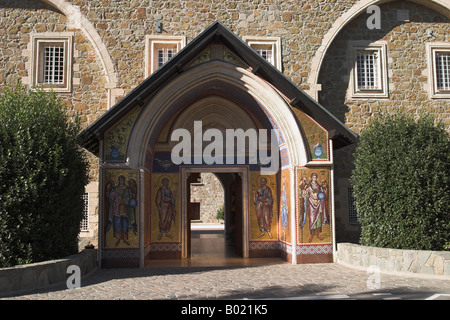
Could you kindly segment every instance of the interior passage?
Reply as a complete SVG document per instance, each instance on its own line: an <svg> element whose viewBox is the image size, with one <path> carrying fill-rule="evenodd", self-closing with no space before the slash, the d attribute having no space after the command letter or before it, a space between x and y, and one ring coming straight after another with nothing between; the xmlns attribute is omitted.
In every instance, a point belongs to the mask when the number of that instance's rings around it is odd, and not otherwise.
<svg viewBox="0 0 450 320"><path fill-rule="evenodd" d="M191 257L187 259L175 260L146 260L145 267L177 267L181 266L186 267L228 267L253 266L275 264L281 264L288 263L279 258L243 258L237 255L234 247L233 238L227 238L225 232L223 224L191 223Z"/></svg>

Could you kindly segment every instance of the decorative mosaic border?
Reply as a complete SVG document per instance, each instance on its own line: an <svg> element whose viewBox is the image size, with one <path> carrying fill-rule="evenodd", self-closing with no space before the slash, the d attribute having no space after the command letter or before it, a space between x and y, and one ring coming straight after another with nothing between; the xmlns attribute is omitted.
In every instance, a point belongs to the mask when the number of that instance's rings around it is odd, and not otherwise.
<svg viewBox="0 0 450 320"><path fill-rule="evenodd" d="M291 254L293 253L293 249L292 245L283 242L265 241L250 241L249 246L250 250L280 250L283 252Z"/></svg>
<svg viewBox="0 0 450 320"><path fill-rule="evenodd" d="M289 254L293 254L294 250L292 245L282 242L279 242L281 243L278 243L279 249L283 252Z"/></svg>
<svg viewBox="0 0 450 320"><path fill-rule="evenodd" d="M140 257L140 250L134 250L106 249L102 249L101 255L103 260L104 259L126 259L135 258L139 259Z"/></svg>
<svg viewBox="0 0 450 320"><path fill-rule="evenodd" d="M150 247L150 251L173 252L176 251L182 251L182 243L151 243Z"/></svg>
<svg viewBox="0 0 450 320"><path fill-rule="evenodd" d="M250 240L249 245L250 250L267 250L280 249L279 244L278 242L274 241L251 241Z"/></svg>
<svg viewBox="0 0 450 320"><path fill-rule="evenodd" d="M297 255L316 254L331 254L333 253L333 249L332 244L326 244L324 245L307 245L297 246L296 249L296 253Z"/></svg>

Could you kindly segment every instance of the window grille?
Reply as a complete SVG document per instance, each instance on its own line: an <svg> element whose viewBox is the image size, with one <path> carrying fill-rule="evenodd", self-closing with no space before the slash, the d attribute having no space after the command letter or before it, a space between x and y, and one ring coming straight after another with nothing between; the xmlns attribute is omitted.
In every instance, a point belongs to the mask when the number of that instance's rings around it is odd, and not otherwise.
<svg viewBox="0 0 450 320"><path fill-rule="evenodd" d="M435 63L436 67L436 73L437 89L440 91L449 91L450 89L450 52L436 52L435 59L436 59Z"/></svg>
<svg viewBox="0 0 450 320"><path fill-rule="evenodd" d="M44 47L44 55L43 74L42 78L44 84L64 84L64 67L65 63L64 58L65 57L64 50L64 46L54 45L49 45Z"/></svg>
<svg viewBox="0 0 450 320"><path fill-rule="evenodd" d="M164 48L158 49L158 67L160 67L163 65L173 57L177 52L176 53L176 48L166 48L168 47Z"/></svg>
<svg viewBox="0 0 450 320"><path fill-rule="evenodd" d="M73 48L72 44L73 32L59 32L57 33L50 33L34 34L30 37L31 41L30 45L31 47L30 56L29 73L31 82L30 84L32 88L40 88L46 91L53 90L56 92L70 92L72 87L72 66Z"/></svg>
<svg viewBox="0 0 450 320"><path fill-rule="evenodd" d="M146 54L145 61L145 77L149 76L165 64L170 60L185 46L186 40L185 36L169 36L147 35L145 41L145 50Z"/></svg>
<svg viewBox="0 0 450 320"><path fill-rule="evenodd" d="M250 47L254 50L262 57L267 61L277 68L277 69L281 71L282 67L281 41L280 37L264 37L244 36L243 38Z"/></svg>
<svg viewBox="0 0 450 320"><path fill-rule="evenodd" d="M348 188L348 207L349 219L349 223L354 224L355 224L359 223L357 218L357 214L356 207L354 202L355 200L353 194L353 188Z"/></svg>
<svg viewBox="0 0 450 320"><path fill-rule="evenodd" d="M264 59L273 64L274 64L274 58L273 47L271 44L267 45L255 44L251 44L252 48L257 51L257 53L263 57Z"/></svg>
<svg viewBox="0 0 450 320"><path fill-rule="evenodd" d="M272 49L270 48L258 48L257 51L263 58L272 63L273 63L273 56Z"/></svg>
<svg viewBox="0 0 450 320"><path fill-rule="evenodd" d="M83 212L83 218L81 222L81 231L88 231L89 229L89 217L88 202L89 196L88 198L88 193L86 193L82 196L83 198L84 203Z"/></svg>
<svg viewBox="0 0 450 320"><path fill-rule="evenodd" d="M358 90L379 90L381 89L379 77L380 73L379 66L379 59L377 51L367 50L358 51L357 58L357 76Z"/></svg>

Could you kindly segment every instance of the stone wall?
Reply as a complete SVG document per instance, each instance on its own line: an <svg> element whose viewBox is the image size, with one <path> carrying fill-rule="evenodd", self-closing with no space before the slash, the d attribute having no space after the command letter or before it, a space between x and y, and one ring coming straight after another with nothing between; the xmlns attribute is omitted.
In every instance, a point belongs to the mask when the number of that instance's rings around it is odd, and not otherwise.
<svg viewBox="0 0 450 320"><path fill-rule="evenodd" d="M219 222L216 216L217 212L224 204L224 190L221 183L217 177L212 173L201 173L201 183L191 185L191 202L200 202L200 220L204 223L217 223Z"/></svg>
<svg viewBox="0 0 450 320"><path fill-rule="evenodd" d="M353 131L358 134L367 126L373 118L381 113L397 113L402 112L418 116L423 113L430 114L438 120L443 121L450 129L450 107L448 99L432 99L428 93L429 81L428 73L429 65L426 47L427 43L450 43L449 22L447 18L440 13L421 5L410 2L394 2L380 5L381 19L381 29L367 30L366 25L367 15L362 15L351 22L340 32L330 47L323 62L319 80L322 85L322 90L319 96L319 102L326 107ZM349 80L352 66L352 58L349 54L348 50L352 42L361 41L373 42L384 41L387 45L387 71L389 98L360 99L350 97L349 88ZM397 10L406 10L409 14L409 21L397 21ZM429 29L434 32L431 38L428 33Z"/></svg>
<svg viewBox="0 0 450 320"><path fill-rule="evenodd" d="M221 2L193 0L185 1L157 1L145 0L123 1L100 1L75 0L66 2L73 4L94 27L112 60L114 70L117 75L117 87L128 93L144 79L145 35L174 35L186 36L187 42L191 41L213 22L219 20L240 36L281 37L283 73L304 90L309 90L311 85L309 81L312 59L322 42L324 36L339 18L356 4L357 0L323 1L304 0L300 1L242 1L238 0ZM400 110L431 113L450 126L448 99L429 99L424 88L427 78L424 46L426 42L449 42L448 19L440 13L426 7L410 2L395 1L380 6L383 21L381 29L368 32L366 25L367 14L363 14L347 25L339 34L326 53L318 83L322 86L319 101L358 134L379 111L396 112ZM84 33L70 24L67 17L56 9L42 1L26 0L16 1L0 0L0 80L0 90L3 85L29 81L29 42L31 33L56 32L74 32L73 92L61 95L73 115L78 111L84 127L89 125L107 110L108 100L104 67L96 49ZM347 40L373 39L388 41L390 63L388 68L391 72L389 85L391 94L389 99L358 100L347 99L346 92L348 88ZM409 9L410 22L397 22L396 9ZM156 30L156 22L163 23L163 32L159 34ZM435 38L429 39L426 34L429 29L434 31ZM93 169L92 176L97 181L97 170Z"/></svg>
<svg viewBox="0 0 450 320"><path fill-rule="evenodd" d="M67 273L67 268L72 265L79 266L81 279L98 269L97 249L87 249L78 254L67 257L67 258L43 262L23 265L6 268L0 268L0 297L17 294L28 291L39 289L66 282L68 277L74 273Z"/></svg>
<svg viewBox="0 0 450 320"><path fill-rule="evenodd" d="M168 0L164 1L146 0L123 1L119 0L109 1L73 0L73 4L80 7L81 13L87 17L97 29L108 49L117 68L120 87L128 91L144 78L144 67L142 62L144 50L144 38L146 34L157 34L155 21L162 22L164 35L181 35L187 37L187 42L191 41L215 21L219 20L239 36L273 36L282 37L284 72L303 89L308 89L309 62L320 44L323 35L337 18L354 5L357 1L343 0L339 1L311 0L289 1L269 0L261 1L257 0L251 1L234 0L230 1L198 0Z"/></svg>
<svg viewBox="0 0 450 320"><path fill-rule="evenodd" d="M377 267L381 272L392 273L404 273L414 275L420 275L437 276L450 279L450 251L405 250L384 248L370 247L347 243L337 243L337 263L352 267L367 269Z"/></svg>

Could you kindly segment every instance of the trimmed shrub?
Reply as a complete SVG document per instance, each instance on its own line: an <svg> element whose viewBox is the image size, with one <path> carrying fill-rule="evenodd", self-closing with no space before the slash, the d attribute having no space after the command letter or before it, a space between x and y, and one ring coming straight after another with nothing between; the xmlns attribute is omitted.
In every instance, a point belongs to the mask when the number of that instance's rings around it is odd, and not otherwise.
<svg viewBox="0 0 450 320"><path fill-rule="evenodd" d="M0 99L0 266L4 267L65 257L78 251L78 236L83 215L83 200L84 188L88 181L88 164L83 151L77 145L77 135L80 130L79 121L71 122L63 105L55 93L46 93L42 91L30 91L20 85L15 88L6 88Z"/></svg>
<svg viewBox="0 0 450 320"><path fill-rule="evenodd" d="M450 238L450 137L441 123L435 126L432 117L422 116L417 122L411 117L405 115L387 116L378 117L361 135L359 143L354 153L355 165L351 180L354 190L355 203L361 225L360 243L364 245L388 248L426 250L443 250L445 244Z"/></svg>

